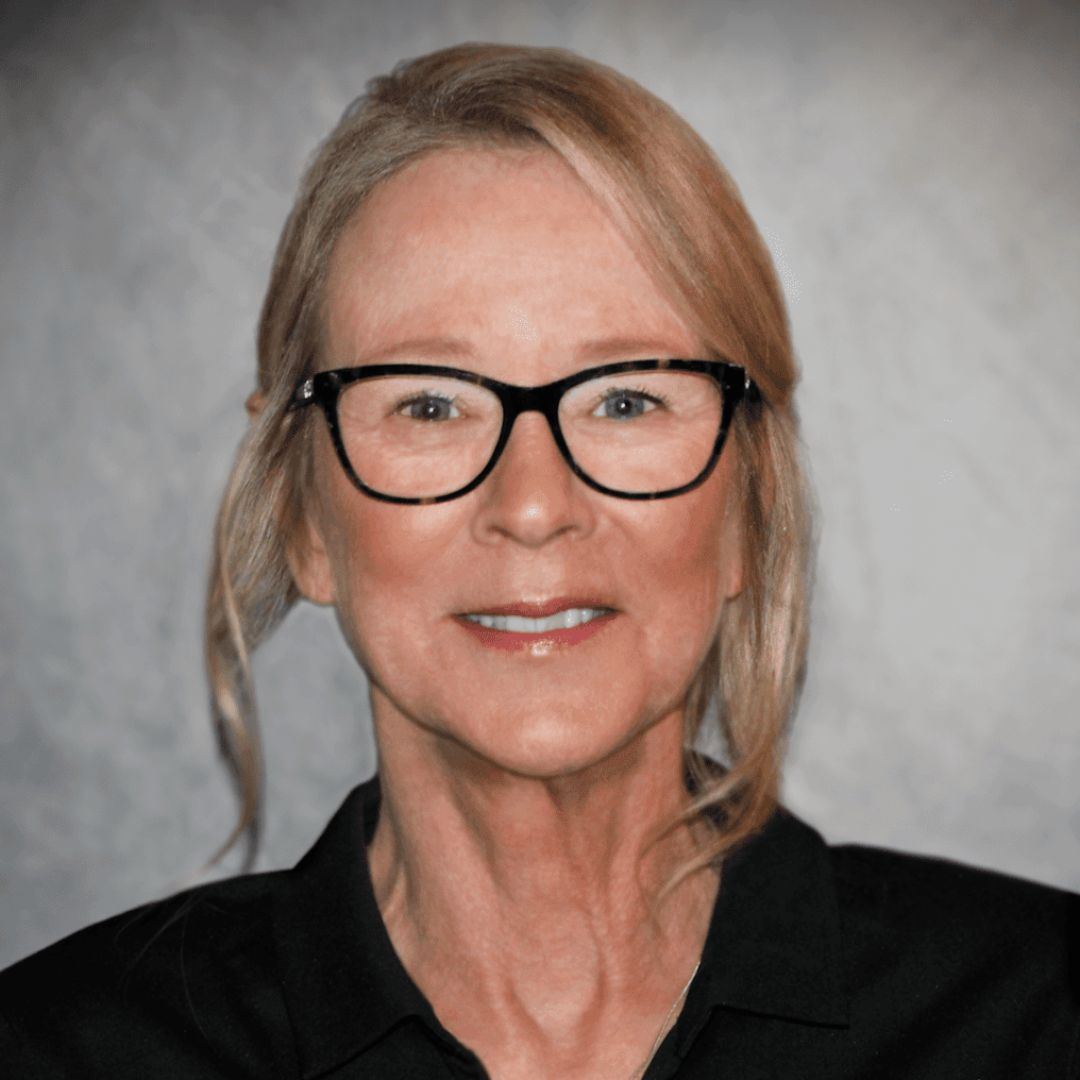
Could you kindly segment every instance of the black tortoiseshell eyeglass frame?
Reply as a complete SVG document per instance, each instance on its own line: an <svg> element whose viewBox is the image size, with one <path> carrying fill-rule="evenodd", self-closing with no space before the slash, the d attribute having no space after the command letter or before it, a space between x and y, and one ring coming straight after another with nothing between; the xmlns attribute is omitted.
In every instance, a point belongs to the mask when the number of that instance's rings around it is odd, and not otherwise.
<svg viewBox="0 0 1080 1080"><path fill-rule="evenodd" d="M737 407L744 397L748 403L760 401L760 392L743 367L723 360L681 359L643 359L614 362L586 369L539 387L522 387L455 367L404 363L385 363L335 369L310 375L298 384L288 406L289 412L317 404L324 413L340 463L353 484L366 495L386 502L411 505L431 505L461 497L480 485L496 465L508 441L516 418L523 412L536 411L544 415L561 454L575 475L594 490L614 497L638 500L653 500L681 495L704 483L716 465ZM488 389L498 397L502 410L502 426L496 445L484 468L466 485L445 495L415 498L388 495L368 487L354 471L343 442L338 419L338 400L343 389L357 381L384 376L409 374L454 377ZM557 412L563 393L593 378L629 371L678 370L703 373L714 379L722 389L722 414L709 462L693 480L678 487L655 492L622 492L602 485L585 473L573 458L561 431Z"/></svg>

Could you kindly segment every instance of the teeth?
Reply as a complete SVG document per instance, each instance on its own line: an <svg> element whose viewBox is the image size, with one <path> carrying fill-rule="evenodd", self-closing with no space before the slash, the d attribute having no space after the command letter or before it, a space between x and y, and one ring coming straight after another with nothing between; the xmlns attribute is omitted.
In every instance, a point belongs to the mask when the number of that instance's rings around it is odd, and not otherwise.
<svg viewBox="0 0 1080 1080"><path fill-rule="evenodd" d="M487 628L496 630L520 633L537 633L561 629L569 629L590 621L601 615L606 614L610 609L573 608L564 610L546 618L534 619L524 617L480 614L467 614L466 618Z"/></svg>

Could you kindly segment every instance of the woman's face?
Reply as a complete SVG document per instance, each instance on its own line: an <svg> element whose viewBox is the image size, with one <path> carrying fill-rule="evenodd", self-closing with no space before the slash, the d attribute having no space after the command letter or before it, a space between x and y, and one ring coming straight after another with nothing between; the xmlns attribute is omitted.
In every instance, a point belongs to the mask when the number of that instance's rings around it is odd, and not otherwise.
<svg viewBox="0 0 1080 1080"><path fill-rule="evenodd" d="M446 737L496 766L534 777L563 775L603 759L661 720L681 727L679 708L716 631L721 607L741 587L736 515L728 497L734 449L730 444L708 481L685 495L653 501L629 501L595 492L574 476L560 455L541 413L520 415L497 467L478 488L455 500L433 505L396 505L372 499L352 486L336 458L324 423L319 421L309 536L290 557L299 587L311 600L335 605L342 629L370 680L376 730L408 723L421 738ZM570 170L548 150L446 150L419 160L377 189L342 236L334 252L327 287L327 368L383 361L447 364L516 384L539 385L591 366L622 359L702 356L702 346L658 289L628 243ZM537 644L512 651L486 646L459 616L559 597L591 598L618 612L590 636L574 645Z"/></svg>

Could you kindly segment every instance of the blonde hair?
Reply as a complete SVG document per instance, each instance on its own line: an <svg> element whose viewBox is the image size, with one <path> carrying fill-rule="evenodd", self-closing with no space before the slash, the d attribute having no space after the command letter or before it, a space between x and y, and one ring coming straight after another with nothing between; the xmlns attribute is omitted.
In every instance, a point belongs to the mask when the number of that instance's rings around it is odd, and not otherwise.
<svg viewBox="0 0 1080 1080"><path fill-rule="evenodd" d="M784 301L769 255L731 179L703 140L670 108L630 79L563 49L465 43L399 64L389 75L373 79L316 151L279 242L258 329L258 385L266 404L242 443L218 515L206 617L206 659L218 731L239 792L240 818L218 856L246 835L250 860L259 834L262 781L250 655L299 598L286 561L286 543L302 517L302 479L310 467L311 423L286 409L292 389L317 363L322 329L323 287L334 242L372 189L415 158L443 149L526 144L549 148L570 166L619 223L689 324L714 352L744 366L760 388L761 400L739 409L729 438L737 454L736 498L741 509L744 585L722 612L719 631L690 687L684 721L685 765L694 778L698 795L656 835L707 818L714 823L707 845L669 880L664 893L760 828L776 807L784 736L800 689L805 661L812 530L800 459L793 391L797 377ZM692 749L712 708L729 762L723 776L705 772Z"/></svg>

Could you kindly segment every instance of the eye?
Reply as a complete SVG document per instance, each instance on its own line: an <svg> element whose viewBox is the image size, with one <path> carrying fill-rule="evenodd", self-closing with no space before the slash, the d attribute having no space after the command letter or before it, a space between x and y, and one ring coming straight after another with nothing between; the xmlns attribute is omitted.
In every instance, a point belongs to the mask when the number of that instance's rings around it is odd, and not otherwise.
<svg viewBox="0 0 1080 1080"><path fill-rule="evenodd" d="M448 396L434 392L423 392L415 394L400 402L396 408L394 413L401 413L404 409L408 418L429 422L455 418L448 415L448 411L453 409L456 415L460 417L460 412L456 410L455 400Z"/></svg>
<svg viewBox="0 0 1080 1080"><path fill-rule="evenodd" d="M643 389L617 388L608 388L596 409L604 409L610 404L615 403L615 412L605 411L606 418L625 419L632 419L649 411L641 407L650 402L655 407L670 404L664 395L652 393ZM593 416L597 415L594 409Z"/></svg>

